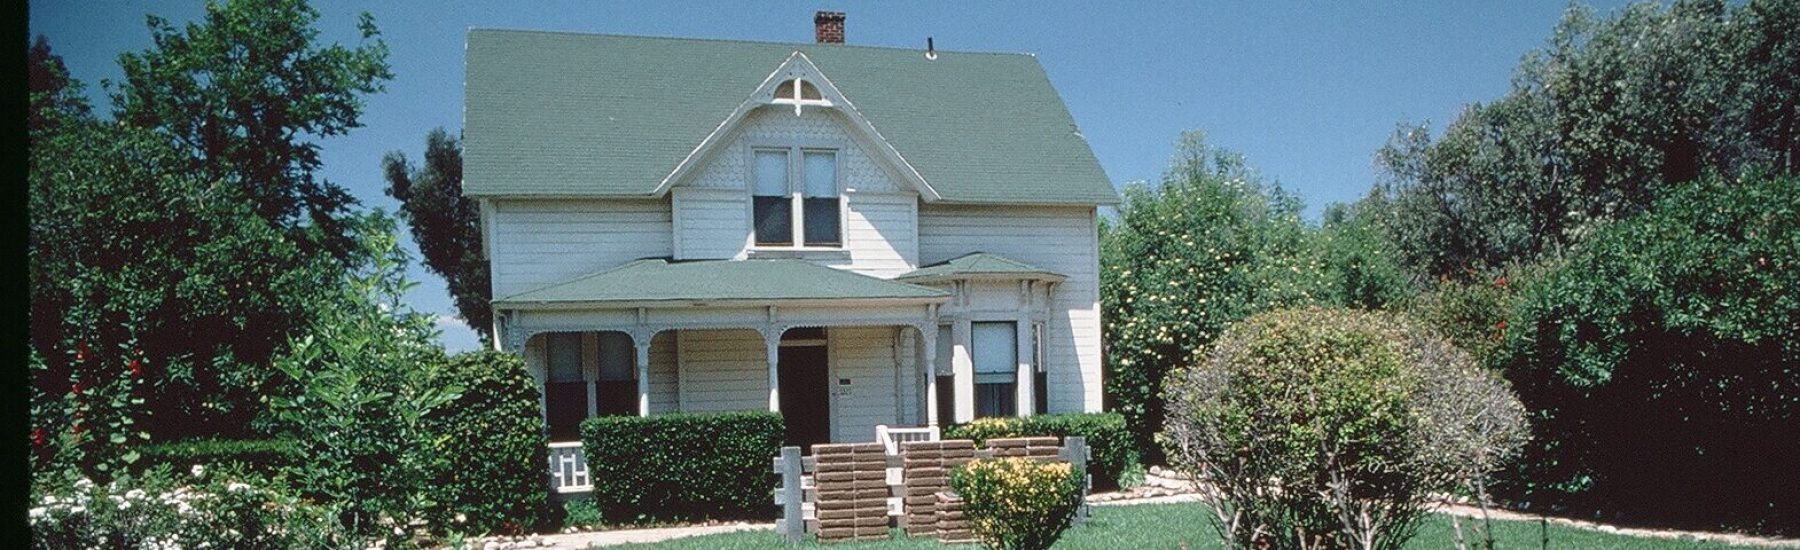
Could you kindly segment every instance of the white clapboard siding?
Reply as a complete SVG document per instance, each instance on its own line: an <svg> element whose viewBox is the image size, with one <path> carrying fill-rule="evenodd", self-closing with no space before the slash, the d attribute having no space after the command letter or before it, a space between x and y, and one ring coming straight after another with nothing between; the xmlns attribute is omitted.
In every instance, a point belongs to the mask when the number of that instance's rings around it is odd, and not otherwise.
<svg viewBox="0 0 1800 550"><path fill-rule="evenodd" d="M1101 404L1101 360L1097 226L1093 207L951 206L926 204L918 209L919 262L925 266L975 252L988 252L1058 272L1069 278L1057 287L1053 305L1055 309L1045 338L1049 412L1099 411Z"/></svg>
<svg viewBox="0 0 1800 550"><path fill-rule="evenodd" d="M680 332L678 349L680 409L685 412L708 412L754 410L768 410L768 376L767 361L761 335L754 330L693 330Z"/></svg>
<svg viewBox="0 0 1800 550"><path fill-rule="evenodd" d="M651 414L679 412L678 353L677 349L679 333L675 331L665 331L654 336L651 341L649 373L650 410Z"/></svg>
<svg viewBox="0 0 1800 550"><path fill-rule="evenodd" d="M849 195L844 227L844 245L852 260L847 267L857 272L883 278L892 278L918 268L916 220L917 195L910 193L872 194L854 194Z"/></svg>
<svg viewBox="0 0 1800 550"><path fill-rule="evenodd" d="M671 212L668 199L604 200L500 200L494 202L490 232L493 294L499 298L569 280L641 258L670 256L672 248Z"/></svg>
<svg viewBox="0 0 1800 550"><path fill-rule="evenodd" d="M681 187L671 191L673 197L675 241L677 247L676 258L685 260L742 258L748 241L749 232L748 193L742 189L710 189Z"/></svg>
<svg viewBox="0 0 1800 550"><path fill-rule="evenodd" d="M833 401L832 418L833 442L866 442L874 440L875 426L900 424L896 415L897 400L895 384L894 331L892 327L832 328L828 330L828 349L831 377L829 381ZM839 384L845 378L852 383L846 387Z"/></svg>

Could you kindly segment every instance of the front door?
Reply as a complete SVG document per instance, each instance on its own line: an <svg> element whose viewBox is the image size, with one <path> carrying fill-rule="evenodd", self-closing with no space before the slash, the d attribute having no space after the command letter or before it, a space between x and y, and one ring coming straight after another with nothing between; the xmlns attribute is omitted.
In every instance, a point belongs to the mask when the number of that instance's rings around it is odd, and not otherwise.
<svg viewBox="0 0 1800 550"><path fill-rule="evenodd" d="M830 409L828 393L828 355L826 346L808 345L804 346L782 346L779 351L779 371L778 376L780 409L786 428L784 445L801 447L809 455L813 444L830 442Z"/></svg>

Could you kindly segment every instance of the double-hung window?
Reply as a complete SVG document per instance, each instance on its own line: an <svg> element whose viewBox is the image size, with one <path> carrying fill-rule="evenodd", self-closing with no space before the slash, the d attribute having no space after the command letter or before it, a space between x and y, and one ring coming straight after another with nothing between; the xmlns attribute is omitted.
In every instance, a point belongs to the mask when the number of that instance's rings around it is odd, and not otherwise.
<svg viewBox="0 0 1800 550"><path fill-rule="evenodd" d="M758 147L753 150L754 162L752 192L755 245L765 247L841 247L841 197L838 180L838 151L833 149L818 149L797 147L775 148Z"/></svg>
<svg viewBox="0 0 1800 550"><path fill-rule="evenodd" d="M626 332L608 332L596 333L553 333L546 335L547 380L545 394L548 425L553 441L577 438L579 423L592 411L599 415L636 415L638 401L635 377L635 352L630 337ZM584 373L587 366L597 364L597 377L590 381ZM594 390L590 402L589 384Z"/></svg>
<svg viewBox="0 0 1800 550"><path fill-rule="evenodd" d="M974 365L975 417L996 417L1017 416L1016 391L1018 368L1017 324L1012 322L973 322L972 327L972 356Z"/></svg>
<svg viewBox="0 0 1800 550"><path fill-rule="evenodd" d="M611 331L598 333L598 377L596 381L597 413L601 416L636 415L638 400L635 378L635 353L630 336L622 332Z"/></svg>
<svg viewBox="0 0 1800 550"><path fill-rule="evenodd" d="M546 335L547 382L545 388L545 405L551 440L570 440L578 436L578 425L588 414L588 396L583 372L582 333L553 333Z"/></svg>

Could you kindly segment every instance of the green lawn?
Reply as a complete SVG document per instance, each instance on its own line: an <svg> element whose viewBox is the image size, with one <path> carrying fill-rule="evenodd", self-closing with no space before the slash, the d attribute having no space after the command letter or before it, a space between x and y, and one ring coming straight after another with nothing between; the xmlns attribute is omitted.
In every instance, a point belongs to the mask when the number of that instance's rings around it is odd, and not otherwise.
<svg viewBox="0 0 1800 550"><path fill-rule="evenodd" d="M1196 550L1220 548L1199 504L1161 504L1157 505L1095 506L1091 522L1071 529L1058 544L1057 548L1099 550L1185 548ZM1706 549L1737 548L1731 545L1683 540L1635 538L1552 524L1548 527L1549 547L1561 549L1615 549L1619 550ZM788 548L779 536L769 531L753 531L696 537L648 545L629 545L622 548L751 550ZM1535 549L1540 547L1540 525L1535 522L1496 522L1496 547L1510 549ZM1433 516L1407 548L1440 550L1454 547L1450 520L1442 516ZM944 548L933 541L901 537L888 541L864 543L821 545L812 543L807 546L847 550L868 549L896 550ZM1465 537L1470 523L1465 519Z"/></svg>

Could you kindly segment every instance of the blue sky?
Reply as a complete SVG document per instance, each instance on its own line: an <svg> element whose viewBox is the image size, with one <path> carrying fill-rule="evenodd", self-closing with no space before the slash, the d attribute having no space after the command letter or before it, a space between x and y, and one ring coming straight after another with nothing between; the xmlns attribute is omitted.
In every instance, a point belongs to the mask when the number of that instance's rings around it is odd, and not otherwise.
<svg viewBox="0 0 1800 550"><path fill-rule="evenodd" d="M1243 153L1264 175L1301 194L1314 218L1325 204L1356 200L1376 178L1371 156L1400 121L1429 121L1439 128L1466 104L1503 95L1520 56L1546 40L1567 4L1559 1L1479 2L1247 2L1219 6L1212 3L996 2L545 2L505 3L411 0L378 2L316 1L322 41L354 43L357 13L370 11L389 46L394 79L384 93L368 98L361 129L323 142L324 177L350 189L366 205L393 211L399 205L381 192L380 156L396 148L417 160L433 127L461 128L464 36L469 27L526 29L787 42L812 41L812 13L822 9L847 11L846 40L849 44L922 48L928 35L944 50L1035 53L1114 184L1158 179L1182 130L1206 130L1209 143ZM178 23L199 19L205 3L192 1L30 1L29 32L44 35L104 108L101 80L121 78L115 56L151 45L143 17L152 12ZM439 314L445 345L455 351L477 346L474 333L457 322L442 280L416 265L411 276L422 283L407 298L417 310ZM1590 4L1607 14L1623 2L1606 0Z"/></svg>

